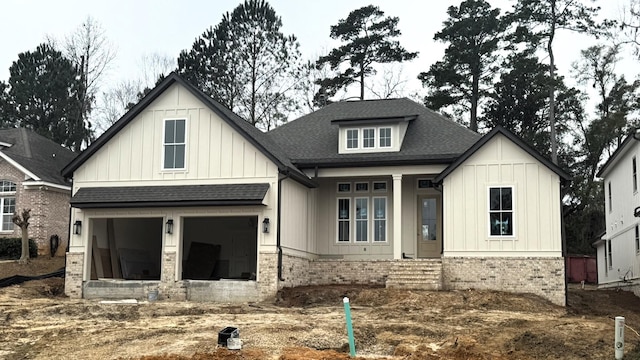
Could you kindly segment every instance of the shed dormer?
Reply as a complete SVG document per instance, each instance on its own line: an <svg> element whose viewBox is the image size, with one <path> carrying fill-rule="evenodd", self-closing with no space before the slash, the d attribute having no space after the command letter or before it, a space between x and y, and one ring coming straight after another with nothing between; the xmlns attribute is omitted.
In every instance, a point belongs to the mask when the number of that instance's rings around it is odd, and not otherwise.
<svg viewBox="0 0 640 360"><path fill-rule="evenodd" d="M400 151L402 144L409 122L417 118L418 115L410 115L408 116L403 116L367 118L345 118L332 120L331 123L339 125L338 154L344 154L365 153L388 152L396 152Z"/></svg>

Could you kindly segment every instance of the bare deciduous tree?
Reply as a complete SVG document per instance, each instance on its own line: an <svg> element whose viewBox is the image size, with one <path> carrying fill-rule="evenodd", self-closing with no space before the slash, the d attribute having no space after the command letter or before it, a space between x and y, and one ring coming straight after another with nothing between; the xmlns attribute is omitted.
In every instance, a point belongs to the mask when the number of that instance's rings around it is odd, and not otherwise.
<svg viewBox="0 0 640 360"><path fill-rule="evenodd" d="M137 80L124 80L117 83L112 87L106 91L102 92L98 103L96 120L96 131L102 133L112 125L134 104L138 101L138 95L143 88L141 81Z"/></svg>
<svg viewBox="0 0 640 360"><path fill-rule="evenodd" d="M373 94L375 98L382 99L397 98L405 96L405 87L408 81L407 77L403 76L403 66L399 64L384 64L382 67L382 74L379 74L375 79L373 84L366 87Z"/></svg>
<svg viewBox="0 0 640 360"><path fill-rule="evenodd" d="M138 63L138 67L140 71L141 77L140 81L142 86L145 87L153 88L160 76L165 76L177 68L176 58L166 54L162 54L157 52L147 53L142 55Z"/></svg>
<svg viewBox="0 0 640 360"><path fill-rule="evenodd" d="M16 225L21 228L22 237L21 248L21 256L18 263L28 263L30 255L29 252L29 240L28 229L31 209L23 209L20 215L15 212L12 218L12 222Z"/></svg>

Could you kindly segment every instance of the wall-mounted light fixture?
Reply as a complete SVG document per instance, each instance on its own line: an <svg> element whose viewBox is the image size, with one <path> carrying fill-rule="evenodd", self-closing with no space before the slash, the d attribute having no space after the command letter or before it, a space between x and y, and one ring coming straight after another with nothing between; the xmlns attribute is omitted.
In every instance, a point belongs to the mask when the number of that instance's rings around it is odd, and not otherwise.
<svg viewBox="0 0 640 360"><path fill-rule="evenodd" d="M79 235L81 234L82 222L80 220L76 220L74 223L74 234Z"/></svg>
<svg viewBox="0 0 640 360"><path fill-rule="evenodd" d="M173 232L173 219L168 219L166 223L166 233L168 234L172 234Z"/></svg>
<svg viewBox="0 0 640 360"><path fill-rule="evenodd" d="M262 229L263 233L269 233L270 229L270 222L269 218L264 218L264 219L262 223Z"/></svg>

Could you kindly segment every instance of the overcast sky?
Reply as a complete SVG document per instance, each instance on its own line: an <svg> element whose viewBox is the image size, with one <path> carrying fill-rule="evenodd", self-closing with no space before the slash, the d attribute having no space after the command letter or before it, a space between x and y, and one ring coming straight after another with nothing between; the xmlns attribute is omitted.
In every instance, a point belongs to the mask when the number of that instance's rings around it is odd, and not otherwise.
<svg viewBox="0 0 640 360"><path fill-rule="evenodd" d="M80 25L89 15L99 22L106 31L106 35L115 45L118 54L105 80L105 86L128 77L136 77L141 56L155 52L176 58L181 50L190 48L195 38L210 26L216 25L221 19L223 13L232 11L240 2L239 0L200 0L196 1L146 0L131 1L127 0L77 0L0 0L0 80L6 81L9 76L9 68L20 52L34 50L47 36L62 39ZM427 71L430 65L442 57L445 45L433 41L434 34L441 29L448 6L460 4L460 0L412 0L324 0L320 1L284 0L270 0L269 2L283 21L283 33L293 34L298 38L304 57L315 60L321 52L337 45L329 37L330 26L348 15L350 11L372 3L379 6L388 16L400 17L399 27L402 32L401 43L408 51L419 51L419 57L403 66L403 74L409 81L406 89L407 93L418 91L425 93L416 77L422 71ZM571 34L562 33L555 47L557 63L561 74L567 75L571 63L579 58L579 51L593 44L593 40ZM618 18L621 5L629 0L600 0L599 4L603 7L602 15L611 18ZM509 9L513 1L503 0L492 0L492 4L504 10ZM636 61L624 69L630 75L635 75Z"/></svg>

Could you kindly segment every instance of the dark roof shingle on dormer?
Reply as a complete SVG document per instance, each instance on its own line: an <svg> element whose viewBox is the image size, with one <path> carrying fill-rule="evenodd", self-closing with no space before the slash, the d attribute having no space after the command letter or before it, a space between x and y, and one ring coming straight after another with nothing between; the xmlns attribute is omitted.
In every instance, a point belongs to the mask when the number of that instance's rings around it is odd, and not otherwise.
<svg viewBox="0 0 640 360"><path fill-rule="evenodd" d="M408 98L337 102L270 131L266 134L285 151L295 165L303 168L318 166L370 166L374 165L411 163L415 164L442 163L450 163L472 146L482 136ZM360 122L367 119L374 121L389 119L389 123L404 120L409 120L408 128L399 152L389 152L346 154L338 154L339 125L352 120Z"/></svg>

